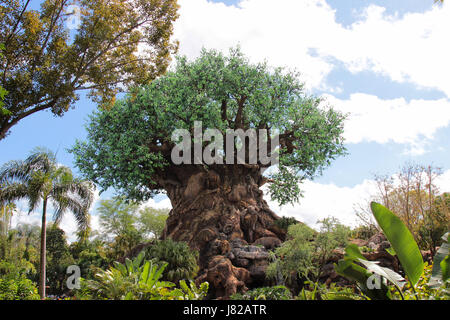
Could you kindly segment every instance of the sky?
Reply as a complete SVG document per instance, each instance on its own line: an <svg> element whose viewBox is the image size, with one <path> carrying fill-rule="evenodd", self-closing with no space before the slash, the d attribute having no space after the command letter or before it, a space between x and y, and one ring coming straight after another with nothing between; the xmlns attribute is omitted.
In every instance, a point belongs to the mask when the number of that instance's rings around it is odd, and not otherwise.
<svg viewBox="0 0 450 320"><path fill-rule="evenodd" d="M321 176L303 185L304 195L299 204L281 207L267 198L270 205L280 216L292 216L311 225L328 216L334 216L349 225L355 225L357 221L354 210L355 204L366 201L374 191L373 174L393 174L406 162L435 165L444 169L439 184L441 191L450 191L450 79L450 44L447 39L450 28L450 4L447 0L444 5L433 5L433 0L302 0L223 0L180 0L180 16L175 25L174 38L180 41L179 53L194 59L203 47L225 52L239 44L243 52L254 62L266 60L271 66L283 66L298 70L308 92L325 98L328 104L348 115L344 134L349 155L337 159ZM0 141L0 164L13 159L24 159L35 146L45 146L57 152L58 161L78 172L73 163L73 156L67 152L77 139L84 139L87 116L97 108L95 104L83 96L63 118L56 118L49 112L38 113L21 121L6 139ZM76 226L69 214L60 225L71 237ZM15 222L39 222L39 214L15 216ZM170 200L159 197L145 205L170 208ZM92 210L94 227L98 226L96 203ZM109 191L96 198L105 200L114 193Z"/></svg>

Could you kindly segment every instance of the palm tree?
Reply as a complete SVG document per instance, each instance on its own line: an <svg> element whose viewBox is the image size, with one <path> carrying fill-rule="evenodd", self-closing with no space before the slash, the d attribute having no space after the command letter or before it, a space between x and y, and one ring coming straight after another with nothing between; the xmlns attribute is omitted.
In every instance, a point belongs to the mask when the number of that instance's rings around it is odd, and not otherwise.
<svg viewBox="0 0 450 320"><path fill-rule="evenodd" d="M74 215L77 222L78 226L81 231L88 229L90 220L89 209L93 201L94 187L91 182L74 178L70 169L67 167L57 164L55 154L50 151L43 149L35 149L25 161L11 161L5 164L0 171L0 183L3 187L0 190L0 201L10 202L22 199L28 199L29 214L34 211L42 204L41 240L40 253L40 267L39 290L41 299L45 298L46 271L45 267L46 261L46 221L47 207L50 202L55 209L53 220L57 224L60 222L63 216L67 211L71 211Z"/></svg>

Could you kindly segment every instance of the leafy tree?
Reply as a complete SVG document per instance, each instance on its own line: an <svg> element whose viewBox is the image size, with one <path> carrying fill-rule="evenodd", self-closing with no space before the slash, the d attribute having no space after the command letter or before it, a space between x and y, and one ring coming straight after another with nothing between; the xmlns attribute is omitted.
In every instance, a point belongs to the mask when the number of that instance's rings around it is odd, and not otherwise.
<svg viewBox="0 0 450 320"><path fill-rule="evenodd" d="M377 187L377 191L372 197L373 200L382 204L387 208L395 213L405 224L413 235L416 241L423 250L430 250L433 256L437 247L441 243L441 239L445 232L449 230L450 226L450 201L447 193L442 194L436 184L436 180L442 175L441 169L430 165L426 166L411 163L407 163L400 168L399 172L392 176L386 175L376 175L375 179ZM372 230L374 223L370 208L359 207L357 214Z"/></svg>
<svg viewBox="0 0 450 320"><path fill-rule="evenodd" d="M140 226L139 229L144 233L148 235L155 239L159 239L163 232L168 215L169 209L155 209L150 207L146 207L140 210L139 215L138 222Z"/></svg>
<svg viewBox="0 0 450 320"><path fill-rule="evenodd" d="M306 95L296 73L279 68L272 71L266 64L251 65L238 48L227 57L215 51L202 51L200 58L191 62L184 57L179 57L176 69L143 88L138 92L120 101L109 111L99 111L94 113L88 126L88 141L78 141L72 151L75 155L77 164L85 175L97 183L104 189L114 186L130 199L143 200L150 198L156 191L167 190L172 202L179 203L173 196L172 187L176 187L181 180L187 180L191 175L183 179L175 172L184 171L201 171L194 165L175 165L171 160L171 152L174 146L171 136L175 129L192 129L195 121L202 121L204 128L218 128L224 136L227 128L250 128L269 129L270 133L280 132L280 171L272 175L270 194L282 203L298 200L299 190L291 181L298 182L315 176L335 158L344 153L342 133L344 116L328 107L319 108L322 99ZM230 165L201 165L226 175L237 176L245 166L234 166L230 173ZM270 164L259 163L245 170L242 178L256 170L253 181L262 183L259 169L269 168Z"/></svg>
<svg viewBox="0 0 450 320"><path fill-rule="evenodd" d="M103 238L111 244L111 260L117 260L125 256L137 245L143 241L143 234L137 228L139 206L137 204L127 203L122 197L115 197L114 199L108 200L101 200L99 208L97 210L100 215L100 226L104 234Z"/></svg>
<svg viewBox="0 0 450 320"><path fill-rule="evenodd" d="M75 264L80 267L81 276L86 279L93 279L95 273L99 268L103 269L107 268L110 262L107 256L107 251L105 247L105 243L98 238L91 240L87 238L85 239L81 239L77 241L72 243L69 248L70 252L72 256L75 260Z"/></svg>
<svg viewBox="0 0 450 320"><path fill-rule="evenodd" d="M52 203L55 209L54 217L54 221L57 225L67 211L71 211L74 215L80 229L84 230L88 228L90 219L89 210L93 200L93 186L91 182L75 178L69 168L58 164L54 154L47 150L36 149L25 161L11 161L5 164L0 171L0 183L3 187L0 191L0 201L13 201L23 199L28 199L29 213L35 211L42 202L41 239L40 248L40 275L39 286L41 298L45 298L46 260L46 234L47 206Z"/></svg>
<svg viewBox="0 0 450 320"><path fill-rule="evenodd" d="M170 54L176 50L176 45L170 41L173 30L173 23L176 19L178 6L176 0L135 0L131 1L111 0L43 0L39 11L29 9L30 0L2 1L0 8L0 42L5 45L4 55L1 59L0 78L0 85L8 91L0 117L0 139L4 139L10 128L29 115L44 110L51 110L54 115L62 116L79 97L77 93L83 90L91 90L89 95L106 107L113 101L117 92L125 90L135 85L146 83L165 72L170 60ZM72 33L65 25L80 22ZM0 95L4 96L4 91L0 91Z"/></svg>
<svg viewBox="0 0 450 320"><path fill-rule="evenodd" d="M3 108L4 104L3 100L4 100L7 93L8 93L0 84L0 115L5 116L9 114L10 113L7 109ZM5 48L4 44L2 43L0 43L0 58L3 58L3 54L2 52Z"/></svg>
<svg viewBox="0 0 450 320"><path fill-rule="evenodd" d="M87 127L88 132L87 141L78 141L72 149L76 164L84 175L96 183L103 189L113 187L130 200L145 201L160 192L165 192L170 199L173 207L167 221L163 237L188 243L190 247L206 254L207 244L220 237L221 232L230 240L232 236L243 238L250 243L261 237L278 231L268 230L279 217L271 210L263 198L262 186L267 183L272 198L284 203L297 201L301 195L299 183L305 179L315 177L337 157L345 153L342 134L344 116L330 107L321 99L306 94L296 72L278 68L271 68L265 63L253 64L237 49L232 49L228 56L212 50L203 50L199 58L193 61L180 56L174 69L136 92L117 102L111 110L94 112ZM185 139L187 144L194 141L195 121L202 121L202 128L216 128L224 137L228 130L267 129L267 136L272 138L279 132L279 167L264 173L271 165L261 158L254 163L237 164L236 160L238 156L236 149L244 148L248 160L250 145L245 137L240 141L235 138L235 145L219 147L214 154L220 157L224 153L235 160L233 165L199 163L175 164L172 159L175 143L171 138L176 129L186 129L191 135L191 139ZM259 148L260 154L276 158L275 140L269 139L270 143ZM193 155L185 154L193 162ZM266 140L264 136L260 137L260 143Z"/></svg>
<svg viewBox="0 0 450 320"><path fill-rule="evenodd" d="M75 261L71 255L69 249L64 231L53 224L47 230L47 241L46 245L47 249L47 258L46 275L49 286L48 294L50 294L59 296L63 294L65 290L65 283L67 276L66 271L68 266L75 264Z"/></svg>

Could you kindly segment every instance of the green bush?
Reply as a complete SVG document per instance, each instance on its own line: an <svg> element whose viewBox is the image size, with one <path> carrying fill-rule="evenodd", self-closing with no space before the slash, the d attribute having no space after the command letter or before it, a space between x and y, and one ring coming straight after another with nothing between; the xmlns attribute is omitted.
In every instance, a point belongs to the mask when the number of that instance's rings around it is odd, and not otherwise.
<svg viewBox="0 0 450 320"><path fill-rule="evenodd" d="M39 300L38 292L36 287L31 280L25 278L22 276L15 279L9 279L5 278L0 280L0 300Z"/></svg>
<svg viewBox="0 0 450 320"><path fill-rule="evenodd" d="M231 296L230 299L235 300L289 300L293 298L288 288L284 286L274 286L272 287L262 287L250 290L243 294L238 293Z"/></svg>
<svg viewBox="0 0 450 320"><path fill-rule="evenodd" d="M167 267L164 271L162 279L176 283L183 279L191 280L195 277L198 271L198 266L197 262L198 256L198 252L191 250L186 242L176 242L170 239L158 241L153 245L147 248L145 252L146 259L151 260L161 265L162 264L167 263Z"/></svg>
<svg viewBox="0 0 450 320"><path fill-rule="evenodd" d="M191 280L189 287L184 280L179 280L180 288L175 288L175 283L160 280L167 264L160 266L152 263L152 261L144 261L144 253L141 253L135 260L126 259L125 264L115 262L115 266L105 271L101 270L96 275L96 280L82 280L81 287L76 293L76 298L81 300L92 299L127 300L200 300L204 298L208 291L208 283L202 283L198 288Z"/></svg>
<svg viewBox="0 0 450 320"><path fill-rule="evenodd" d="M279 284L286 284L290 286L294 286L294 279L298 278L302 279L317 280L319 276L321 268L333 254L333 250L340 246L345 246L350 231L348 227L341 225L337 219L332 218L329 218L319 221L321 227L319 233L304 224L298 224L290 225L288 229L288 240L275 250L275 260L267 267L266 274L269 279L274 279Z"/></svg>

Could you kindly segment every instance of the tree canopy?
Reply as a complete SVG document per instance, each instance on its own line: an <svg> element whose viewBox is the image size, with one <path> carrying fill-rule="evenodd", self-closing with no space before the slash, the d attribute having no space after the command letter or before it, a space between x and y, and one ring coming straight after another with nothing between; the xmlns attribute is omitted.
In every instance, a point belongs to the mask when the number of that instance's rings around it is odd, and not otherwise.
<svg viewBox="0 0 450 320"><path fill-rule="evenodd" d="M176 49L176 44L170 41L173 30L173 23L176 19L178 6L176 0L134 0L130 1L112 0L44 0L39 10L29 10L30 0L1 1L0 8L0 43L4 46L3 55L0 55L0 89L0 100L4 98L4 105L0 111L0 139L4 138L10 129L22 119L41 110L51 110L54 115L62 116L79 97L77 92L88 89L91 97L105 107L112 103L117 92L127 90L132 86L146 83L165 72L170 60L170 56ZM79 25L72 33L66 26L70 20L78 19ZM4 97L6 90L9 94Z"/></svg>
<svg viewBox="0 0 450 320"><path fill-rule="evenodd" d="M174 165L171 160L171 152L174 145L171 136L175 129L185 129L193 133L194 121L201 121L203 128L216 128L225 135L226 129L267 129L269 137L279 132L280 147L278 168L258 185L270 182L271 195L281 203L298 200L300 193L298 183L307 178L311 178L318 174L336 157L345 153L342 134L344 116L330 107L320 98L307 94L297 72L279 68L271 68L265 63L252 64L242 53L239 48L234 48L228 56L213 50L203 50L199 58L191 62L185 57L178 57L175 69L116 103L112 109L96 111L90 118L87 141L78 141L70 151L74 153L76 164L85 175L104 189L114 187L131 200L145 200L172 183L174 171L186 169L188 165ZM233 171L236 165L202 164L193 166L216 170L223 176ZM258 163L252 166L259 171L267 169L271 164Z"/></svg>

